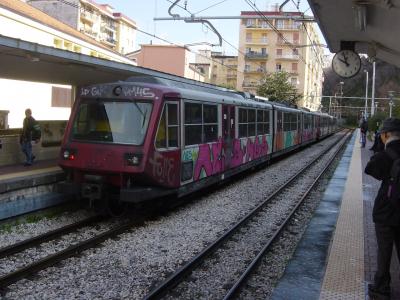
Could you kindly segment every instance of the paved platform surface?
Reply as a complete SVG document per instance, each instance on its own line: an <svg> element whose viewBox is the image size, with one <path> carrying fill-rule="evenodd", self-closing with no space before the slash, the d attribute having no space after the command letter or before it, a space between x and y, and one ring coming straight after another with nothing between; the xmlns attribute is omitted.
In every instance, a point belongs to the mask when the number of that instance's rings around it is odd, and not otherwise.
<svg viewBox="0 0 400 300"><path fill-rule="evenodd" d="M272 299L369 299L367 293L367 284L373 281L373 277L376 270L376 251L377 247L372 216L372 209L375 197L381 183L364 173L365 166L373 152L368 149L373 145L369 141L365 149L360 147L358 131L348 146L334 174L329 183L322 200L281 280L273 292ZM391 271L392 279L392 300L400 300L400 272L399 263L393 251Z"/></svg>

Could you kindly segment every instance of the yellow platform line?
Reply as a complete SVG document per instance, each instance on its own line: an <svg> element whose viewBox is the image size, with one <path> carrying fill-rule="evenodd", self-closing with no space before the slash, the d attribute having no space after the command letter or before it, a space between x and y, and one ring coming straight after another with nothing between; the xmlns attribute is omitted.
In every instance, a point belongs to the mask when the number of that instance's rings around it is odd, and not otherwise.
<svg viewBox="0 0 400 300"><path fill-rule="evenodd" d="M364 282L364 245L363 222L362 172L361 161L361 152L359 140L359 131L357 134L343 196L339 215L334 236L330 250L328 262L319 299L365 299Z"/></svg>
<svg viewBox="0 0 400 300"><path fill-rule="evenodd" d="M2 181L19 178L23 178L29 176L40 175L46 173L48 173L59 172L63 170L60 167L56 166L54 167L50 167L41 169L31 170L28 171L11 173L3 175L0 175L0 182Z"/></svg>

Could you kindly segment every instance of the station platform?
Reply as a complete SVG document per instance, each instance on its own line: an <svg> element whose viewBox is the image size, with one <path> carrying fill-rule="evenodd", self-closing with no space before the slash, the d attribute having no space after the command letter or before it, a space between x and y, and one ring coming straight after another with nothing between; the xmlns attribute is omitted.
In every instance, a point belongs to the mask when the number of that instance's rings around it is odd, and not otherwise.
<svg viewBox="0 0 400 300"><path fill-rule="evenodd" d="M45 160L37 161L31 166L27 167L20 164L4 166L0 166L0 220L2 220L15 216L62 203L63 201L62 197L55 192L55 183L65 179L65 175L61 169L57 164L57 160Z"/></svg>
<svg viewBox="0 0 400 300"><path fill-rule="evenodd" d="M271 299L368 299L368 283L372 283L376 268L376 251L377 247L372 216L372 209L375 197L381 183L364 173L365 166L373 152L368 149L373 145L369 141L364 149L359 142L359 132L356 131L330 181L319 206L280 281L273 293ZM393 250L391 270L392 283L391 300L400 300L400 269L395 250Z"/></svg>

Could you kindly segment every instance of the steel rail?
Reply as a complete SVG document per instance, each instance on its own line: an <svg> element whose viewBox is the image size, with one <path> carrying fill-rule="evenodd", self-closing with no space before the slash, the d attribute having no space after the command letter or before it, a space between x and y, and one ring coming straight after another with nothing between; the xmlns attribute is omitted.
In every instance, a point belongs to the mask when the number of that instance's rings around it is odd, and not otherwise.
<svg viewBox="0 0 400 300"><path fill-rule="evenodd" d="M330 167L340 151L343 149L346 144L346 141L352 136L350 135L345 138L345 140L343 143L335 152L324 168L306 191L293 209L283 222L279 227L269 239L262 249L252 261L246 269L228 292L223 299L225 300L232 299L238 292L241 287L246 281L249 276L255 269L258 265L260 261L264 256L266 252L272 245L300 207L304 202L316 185L317 185L321 178Z"/></svg>
<svg viewBox="0 0 400 300"><path fill-rule="evenodd" d="M118 235L128 230L135 225L143 223L141 220L134 220L98 235L74 245L71 246L61 251L51 255L43 258L35 262L13 272L0 277L0 289L3 289L9 285L16 282L21 279L38 272L59 262L77 254L83 251L96 246L106 240L113 237Z"/></svg>
<svg viewBox="0 0 400 300"><path fill-rule="evenodd" d="M174 287L209 255L222 243L234 234L234 232L251 218L267 204L277 196L284 189L322 157L332 149L328 148L324 151L311 162L296 173L286 182L277 189L266 199L252 210L250 212L234 225L220 237L204 249L184 265L177 270L164 281L143 298L145 300L158 299ZM343 140L342 136L338 141Z"/></svg>
<svg viewBox="0 0 400 300"><path fill-rule="evenodd" d="M93 223L101 221L105 217L97 215L99 216L94 216L66 226L44 233L39 235L16 243L2 248L0 248L0 259L23 251L29 248L39 245L43 243L57 238L61 236L77 230L78 229L89 225Z"/></svg>

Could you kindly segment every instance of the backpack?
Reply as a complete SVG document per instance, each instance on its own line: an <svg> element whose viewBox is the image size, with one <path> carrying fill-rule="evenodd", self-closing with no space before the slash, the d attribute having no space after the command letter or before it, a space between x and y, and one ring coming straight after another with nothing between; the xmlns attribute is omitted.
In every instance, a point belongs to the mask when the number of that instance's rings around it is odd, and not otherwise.
<svg viewBox="0 0 400 300"><path fill-rule="evenodd" d="M393 150L389 148L385 150L388 154L393 160L393 164L391 170L389 186L387 195L389 200L394 208L398 211L400 212L400 156Z"/></svg>
<svg viewBox="0 0 400 300"><path fill-rule="evenodd" d="M40 140L41 136L41 128L39 122L35 120L33 120L32 131L32 140Z"/></svg>

